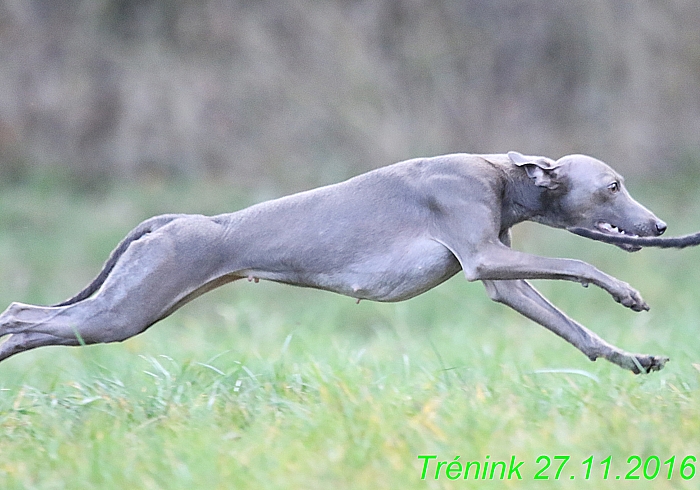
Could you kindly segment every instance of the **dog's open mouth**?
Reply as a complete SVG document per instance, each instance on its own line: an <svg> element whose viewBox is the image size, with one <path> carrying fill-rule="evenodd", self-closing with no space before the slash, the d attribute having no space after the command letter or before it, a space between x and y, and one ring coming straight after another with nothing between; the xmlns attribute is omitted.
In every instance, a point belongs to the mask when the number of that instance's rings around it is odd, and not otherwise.
<svg viewBox="0 0 700 490"><path fill-rule="evenodd" d="M633 237L637 237L638 235L628 232L618 227L606 222L600 222L596 225L599 230L613 234L619 234L628 236Z"/></svg>
<svg viewBox="0 0 700 490"><path fill-rule="evenodd" d="M597 222L596 227L602 232L614 235L623 235L629 237L638 237L638 235L624 230L607 222ZM624 250L630 252L638 251L642 248L639 246L628 244L614 244Z"/></svg>

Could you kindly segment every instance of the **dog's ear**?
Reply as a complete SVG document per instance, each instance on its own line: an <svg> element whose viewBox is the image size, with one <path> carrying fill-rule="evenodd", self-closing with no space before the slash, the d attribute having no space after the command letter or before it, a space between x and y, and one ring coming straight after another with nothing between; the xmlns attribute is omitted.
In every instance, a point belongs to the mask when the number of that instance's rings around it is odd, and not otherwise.
<svg viewBox="0 0 700 490"><path fill-rule="evenodd" d="M508 156L511 162L516 165L524 168L527 174L533 181L535 185L547 188L552 190L558 188L559 184L556 170L558 166L555 161L546 157L538 156L526 156L514 151L509 151Z"/></svg>

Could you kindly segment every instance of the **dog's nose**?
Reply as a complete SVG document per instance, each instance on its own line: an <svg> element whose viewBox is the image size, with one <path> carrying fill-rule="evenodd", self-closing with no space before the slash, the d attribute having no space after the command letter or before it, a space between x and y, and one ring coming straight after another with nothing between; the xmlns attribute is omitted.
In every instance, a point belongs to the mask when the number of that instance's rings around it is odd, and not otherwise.
<svg viewBox="0 0 700 490"><path fill-rule="evenodd" d="M658 220L655 225L656 227L657 235L661 235L665 232L667 228L667 224L664 222L660 220Z"/></svg>

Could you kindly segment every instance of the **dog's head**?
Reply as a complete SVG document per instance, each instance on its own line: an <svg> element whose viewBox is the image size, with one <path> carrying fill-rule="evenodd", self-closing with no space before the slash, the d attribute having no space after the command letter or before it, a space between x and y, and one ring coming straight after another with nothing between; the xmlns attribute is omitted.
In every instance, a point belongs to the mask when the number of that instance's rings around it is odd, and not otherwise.
<svg viewBox="0 0 700 490"><path fill-rule="evenodd" d="M516 152L509 152L508 156L513 164L523 168L533 184L541 188L540 198L542 215L539 220L548 225L560 228L582 228L600 231L606 234L636 236L660 236L666 229L666 224L658 218L650 211L632 198L624 186L624 179L606 164L594 158L583 155L571 155L565 156L556 161L543 157L524 156ZM641 248L635 245L617 244L625 251L635 251Z"/></svg>

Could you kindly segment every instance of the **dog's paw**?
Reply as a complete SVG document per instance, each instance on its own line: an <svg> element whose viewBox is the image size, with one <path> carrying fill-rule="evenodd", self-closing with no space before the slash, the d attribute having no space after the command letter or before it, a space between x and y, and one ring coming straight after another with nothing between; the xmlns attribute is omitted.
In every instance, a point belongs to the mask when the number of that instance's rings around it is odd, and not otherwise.
<svg viewBox="0 0 700 490"><path fill-rule="evenodd" d="M660 356L642 355L638 354L630 356L634 365L630 367L634 374L647 374L654 371L660 371L670 359L665 356Z"/></svg>
<svg viewBox="0 0 700 490"><path fill-rule="evenodd" d="M619 281L615 290L611 293L615 301L637 312L646 311L650 310L648 304L644 301L639 292L626 283Z"/></svg>
<svg viewBox="0 0 700 490"><path fill-rule="evenodd" d="M638 354L634 354L622 351L618 349L615 349L603 355L606 359L624 369L631 371L635 374L647 374L651 372L661 370L670 359L664 356L657 356ZM592 356L591 360L596 360Z"/></svg>

